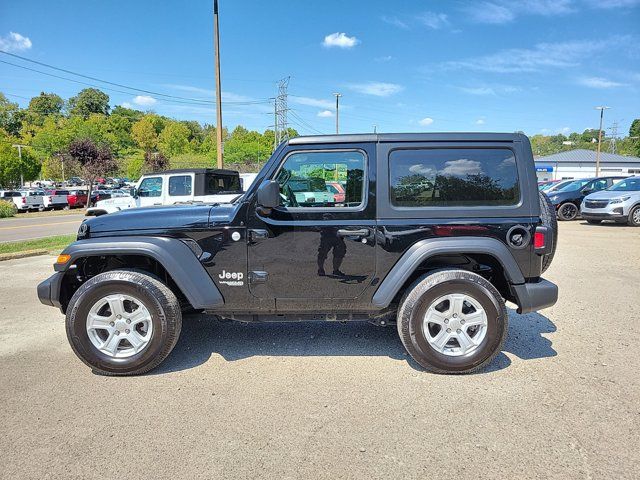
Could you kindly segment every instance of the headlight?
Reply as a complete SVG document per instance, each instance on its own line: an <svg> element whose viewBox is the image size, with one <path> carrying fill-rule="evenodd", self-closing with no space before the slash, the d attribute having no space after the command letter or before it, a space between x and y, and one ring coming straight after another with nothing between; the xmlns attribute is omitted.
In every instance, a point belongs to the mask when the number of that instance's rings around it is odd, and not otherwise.
<svg viewBox="0 0 640 480"><path fill-rule="evenodd" d="M610 202L612 204L622 203L622 202L626 201L632 197L629 196L625 196L627 197L622 197L611 199Z"/></svg>

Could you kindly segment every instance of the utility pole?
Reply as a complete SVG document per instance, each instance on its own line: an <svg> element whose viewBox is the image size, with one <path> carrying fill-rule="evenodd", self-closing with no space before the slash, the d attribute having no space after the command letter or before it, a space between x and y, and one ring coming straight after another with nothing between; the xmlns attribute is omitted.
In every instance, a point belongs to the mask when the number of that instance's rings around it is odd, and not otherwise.
<svg viewBox="0 0 640 480"><path fill-rule="evenodd" d="M275 128L276 138L275 142L276 146L289 138L289 130L287 117L288 107L288 93L287 91L290 77L285 77L278 82L278 94L275 100L275 109L274 113L275 117Z"/></svg>
<svg viewBox="0 0 640 480"><path fill-rule="evenodd" d="M333 94L336 98L336 134L339 134L339 98L343 95L339 93L335 93Z"/></svg>
<svg viewBox="0 0 640 480"><path fill-rule="evenodd" d="M62 181L65 182L65 175L64 158L64 154L62 153L58 153L58 155L61 161L61 167L62 177Z"/></svg>
<svg viewBox="0 0 640 480"><path fill-rule="evenodd" d="M607 106L598 106L594 108L600 111L600 119L598 141L596 160L596 165L595 176L598 177L600 172L600 158L601 150L602 132L603 118L604 110L611 108Z"/></svg>
<svg viewBox="0 0 640 480"><path fill-rule="evenodd" d="M377 126L375 123L373 126L373 133L376 134L377 134Z"/></svg>
<svg viewBox="0 0 640 480"><path fill-rule="evenodd" d="M273 98L274 102L274 142L273 150L274 152L277 148L278 144L278 107L277 98Z"/></svg>
<svg viewBox="0 0 640 480"><path fill-rule="evenodd" d="M218 4L218 0L214 0L214 39L215 61L216 102L217 118L216 123L217 168L223 168L223 155L222 132L223 127L222 122L221 92L220 63L219 40Z"/></svg>
<svg viewBox="0 0 640 480"><path fill-rule="evenodd" d="M14 144L13 147L18 149L19 158L20 164L20 184L21 188L24 187L24 181L22 165L22 148L27 147L27 145L18 144Z"/></svg>

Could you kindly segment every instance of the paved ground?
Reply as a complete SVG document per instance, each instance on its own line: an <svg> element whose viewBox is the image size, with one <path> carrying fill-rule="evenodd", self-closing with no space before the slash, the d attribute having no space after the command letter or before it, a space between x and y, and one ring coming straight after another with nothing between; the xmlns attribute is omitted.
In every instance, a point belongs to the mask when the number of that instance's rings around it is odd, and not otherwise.
<svg viewBox="0 0 640 480"><path fill-rule="evenodd" d="M38 215L29 217L30 214L20 214L20 216L0 221L0 242L15 241L31 239L56 235L62 235L76 233L85 216L82 214L52 215L47 217Z"/></svg>
<svg viewBox="0 0 640 480"><path fill-rule="evenodd" d="M110 378L93 375L73 354L65 339L62 314L35 301L35 285L50 273L52 258L40 257L0 263L0 436L1 478L405 478L618 478L636 478L640 469L640 320L640 230L622 226L591 226L576 222L562 225L558 256L547 275L562 288L559 304L538 314L512 315L508 343L489 371L469 376L438 376L420 372L406 357L394 329L358 324L243 325L196 317L186 319L180 343L158 372L138 378Z"/></svg>

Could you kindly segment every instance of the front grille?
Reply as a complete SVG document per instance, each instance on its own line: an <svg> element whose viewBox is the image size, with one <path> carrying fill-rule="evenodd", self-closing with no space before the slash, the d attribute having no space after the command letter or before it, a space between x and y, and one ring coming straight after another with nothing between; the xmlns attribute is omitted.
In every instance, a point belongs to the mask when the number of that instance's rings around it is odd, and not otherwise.
<svg viewBox="0 0 640 480"><path fill-rule="evenodd" d="M588 208L596 209L601 208L605 208L608 204L608 200L591 200L589 201L585 201L585 206Z"/></svg>

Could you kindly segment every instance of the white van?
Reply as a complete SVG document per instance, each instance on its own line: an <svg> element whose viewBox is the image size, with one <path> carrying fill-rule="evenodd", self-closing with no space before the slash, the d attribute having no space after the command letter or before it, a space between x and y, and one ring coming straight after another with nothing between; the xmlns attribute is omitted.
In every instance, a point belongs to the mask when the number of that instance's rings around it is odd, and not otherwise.
<svg viewBox="0 0 640 480"><path fill-rule="evenodd" d="M227 203L231 202L243 194L239 175L237 171L220 169L198 168L200 169L183 169L143 175L131 190L131 196L114 198L98 201L95 206L87 209L86 216L97 216L131 208L188 203Z"/></svg>

